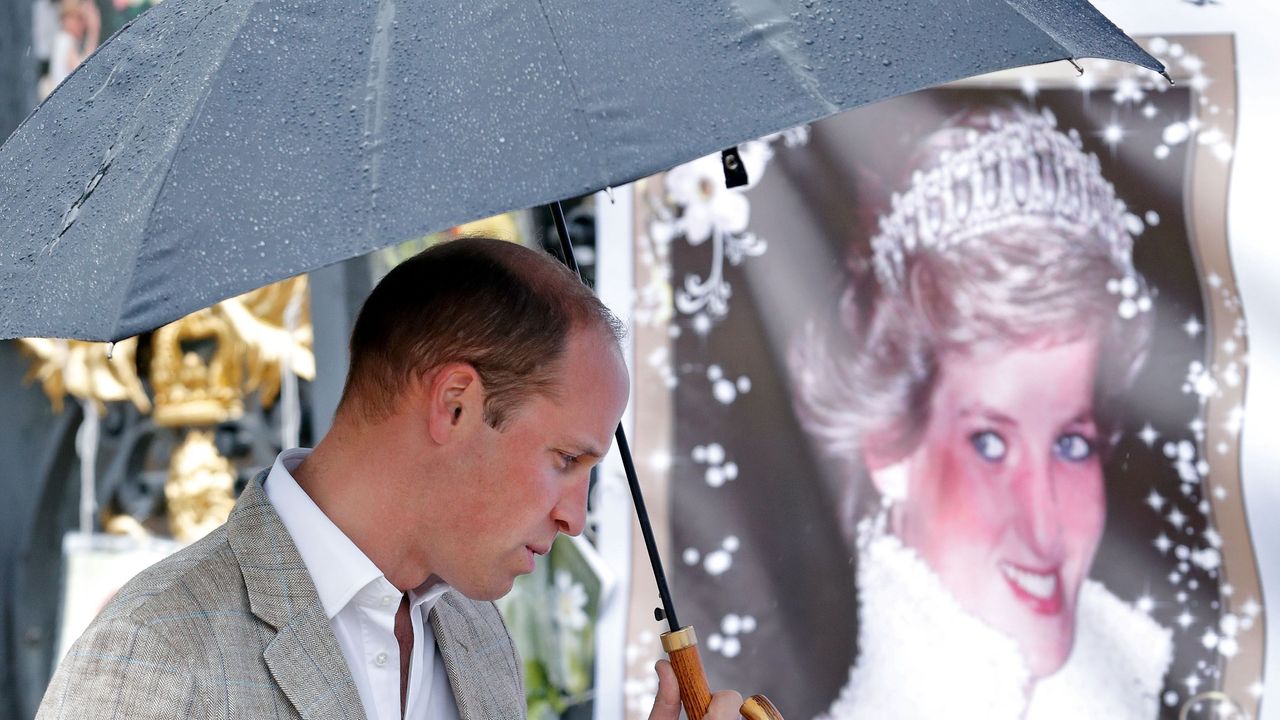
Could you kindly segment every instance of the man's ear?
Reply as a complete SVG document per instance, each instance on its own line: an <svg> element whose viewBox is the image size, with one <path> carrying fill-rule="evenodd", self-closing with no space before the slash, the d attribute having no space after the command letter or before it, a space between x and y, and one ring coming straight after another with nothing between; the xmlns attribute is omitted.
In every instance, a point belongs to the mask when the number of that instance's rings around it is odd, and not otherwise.
<svg viewBox="0 0 1280 720"><path fill-rule="evenodd" d="M426 408L426 419L429 435L437 444L445 444L460 431L482 420L484 395L478 373L472 364L456 362L444 365L423 376L420 385L422 406Z"/></svg>

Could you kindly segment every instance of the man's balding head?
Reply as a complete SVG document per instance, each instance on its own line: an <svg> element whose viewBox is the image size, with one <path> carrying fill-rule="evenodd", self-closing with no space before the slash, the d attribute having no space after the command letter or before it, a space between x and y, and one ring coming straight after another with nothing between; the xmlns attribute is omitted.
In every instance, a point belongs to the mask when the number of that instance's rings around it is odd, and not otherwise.
<svg viewBox="0 0 1280 720"><path fill-rule="evenodd" d="M356 413L363 420L375 421L391 415L408 382L450 362L465 362L475 367L485 390L484 418L489 425L499 430L512 411L533 394L556 395L556 367L568 344L571 331L591 328L618 343L622 332L619 322L572 272L548 255L506 241L484 238L465 238L436 245L395 267L373 290L359 313L350 343L351 364L338 413Z"/></svg>

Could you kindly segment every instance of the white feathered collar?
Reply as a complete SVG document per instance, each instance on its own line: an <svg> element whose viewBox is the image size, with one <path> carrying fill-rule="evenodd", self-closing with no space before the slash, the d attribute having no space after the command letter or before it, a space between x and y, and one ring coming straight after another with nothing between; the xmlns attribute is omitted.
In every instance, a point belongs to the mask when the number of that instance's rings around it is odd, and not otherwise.
<svg viewBox="0 0 1280 720"><path fill-rule="evenodd" d="M1024 689L1030 675L1014 640L965 612L919 556L892 535L876 533L863 544L858 571L859 595L859 656L846 685L825 720L850 720L854 718L978 720L1044 720L1092 718L1149 720L1157 715L1159 694L1172 656L1172 633L1091 579L1080 588L1075 645L1063 669L1036 684L1028 702Z"/></svg>

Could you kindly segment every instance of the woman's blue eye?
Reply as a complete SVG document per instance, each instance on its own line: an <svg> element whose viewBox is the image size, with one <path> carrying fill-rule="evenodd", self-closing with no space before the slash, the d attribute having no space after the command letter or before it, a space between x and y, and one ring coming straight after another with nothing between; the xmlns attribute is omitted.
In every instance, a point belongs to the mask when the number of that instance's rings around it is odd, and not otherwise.
<svg viewBox="0 0 1280 720"><path fill-rule="evenodd" d="M980 457L989 462L997 462L1003 460L1007 453L1007 446L1003 438L998 434L992 431L980 431L970 435L970 442Z"/></svg>
<svg viewBox="0 0 1280 720"><path fill-rule="evenodd" d="M1059 458L1071 462L1082 462L1092 457L1095 451L1094 443L1079 433L1070 433L1060 436L1055 442L1054 452Z"/></svg>

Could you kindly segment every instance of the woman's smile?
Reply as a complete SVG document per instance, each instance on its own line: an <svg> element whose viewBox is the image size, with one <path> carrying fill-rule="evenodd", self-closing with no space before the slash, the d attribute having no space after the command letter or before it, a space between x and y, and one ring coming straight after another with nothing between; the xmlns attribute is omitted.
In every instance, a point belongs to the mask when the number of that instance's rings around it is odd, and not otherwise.
<svg viewBox="0 0 1280 720"><path fill-rule="evenodd" d="M1004 577L1016 597L1038 614L1053 615L1060 613L1063 607L1062 586L1057 568L1044 572L1039 572L1003 561L999 566Z"/></svg>

